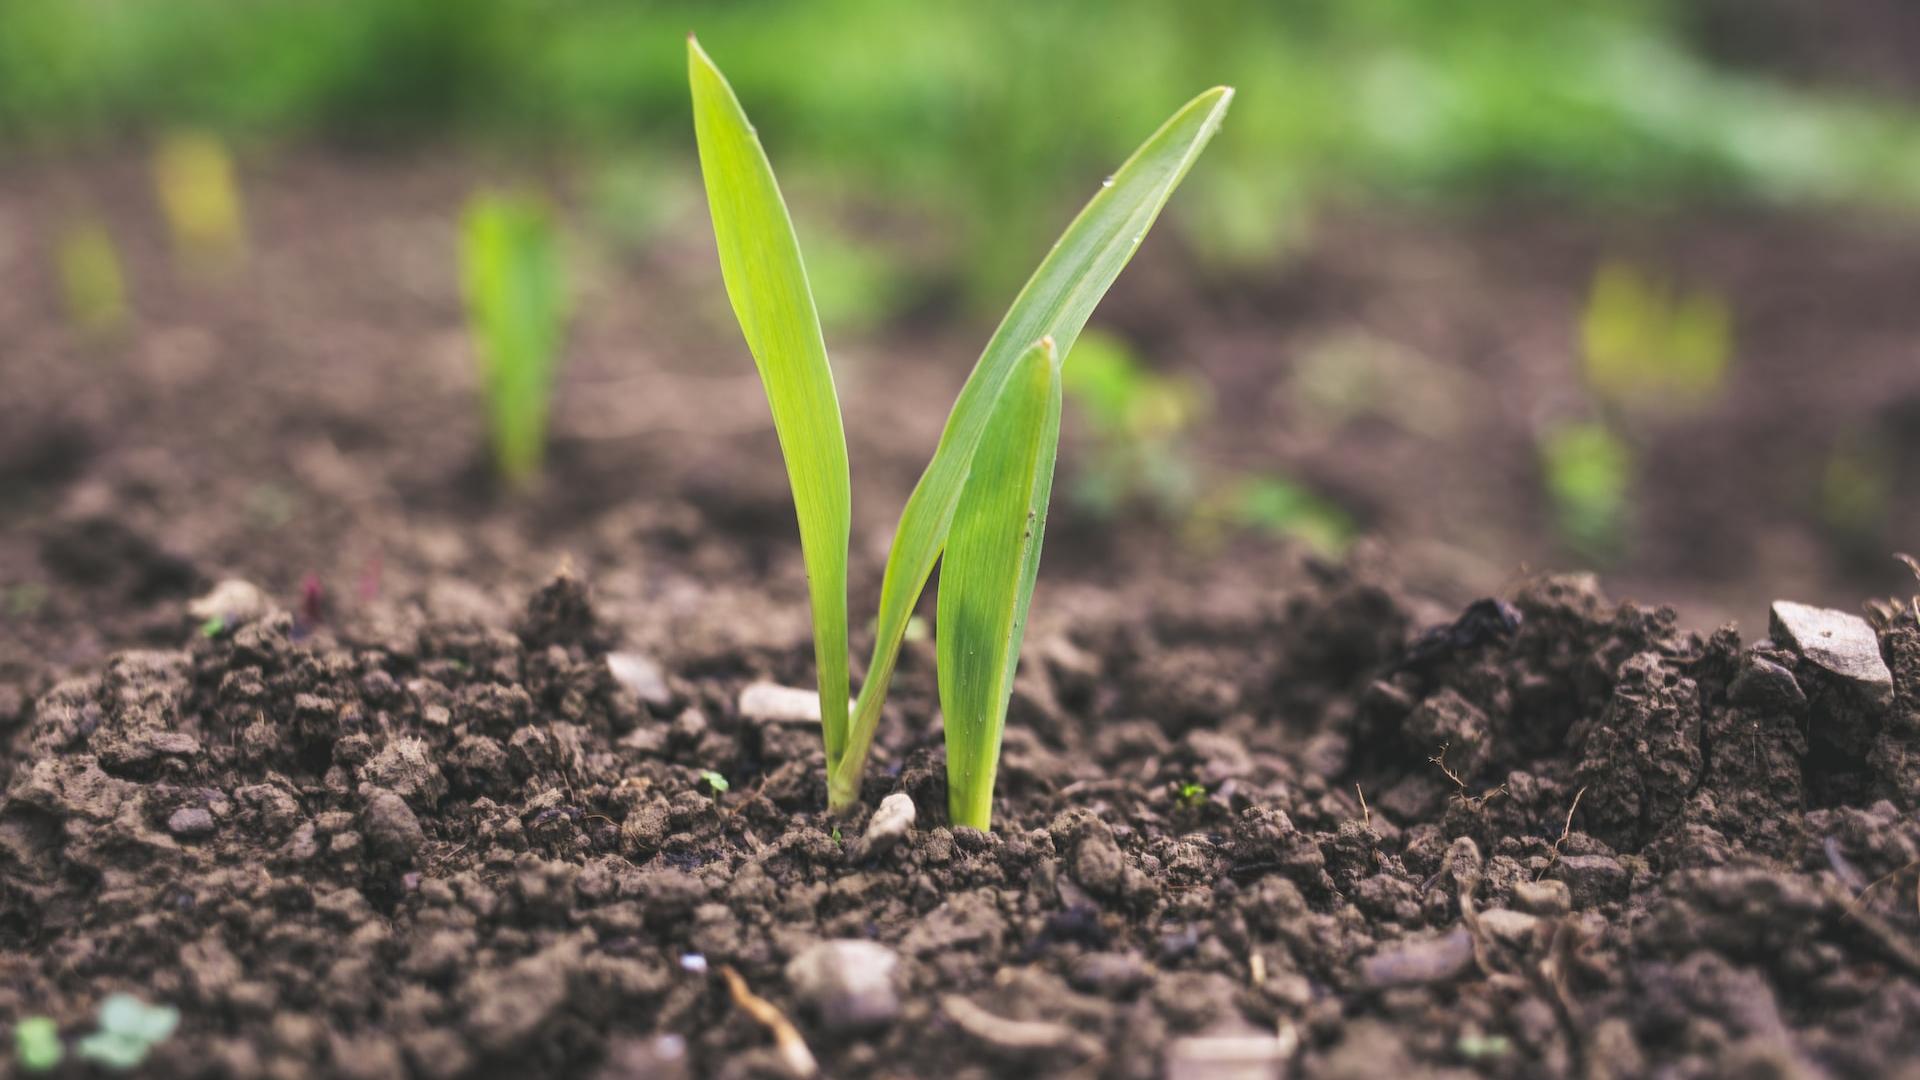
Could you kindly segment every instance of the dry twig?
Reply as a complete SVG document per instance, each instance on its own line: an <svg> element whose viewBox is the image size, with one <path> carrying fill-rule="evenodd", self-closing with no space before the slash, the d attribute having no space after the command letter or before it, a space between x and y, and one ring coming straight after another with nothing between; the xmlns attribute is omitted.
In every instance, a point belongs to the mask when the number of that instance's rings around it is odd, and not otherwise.
<svg viewBox="0 0 1920 1080"><path fill-rule="evenodd" d="M727 983L733 1003L771 1033L784 1064L794 1076L804 1078L818 1075L818 1064L798 1030L777 1006L753 993L736 970L729 965L721 967L720 972Z"/></svg>

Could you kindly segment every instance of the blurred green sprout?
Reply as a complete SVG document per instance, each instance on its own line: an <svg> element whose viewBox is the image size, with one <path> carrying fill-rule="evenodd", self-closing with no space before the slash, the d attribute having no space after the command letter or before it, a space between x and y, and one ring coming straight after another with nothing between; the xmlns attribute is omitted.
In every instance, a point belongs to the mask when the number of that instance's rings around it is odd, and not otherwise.
<svg viewBox="0 0 1920 1080"><path fill-rule="evenodd" d="M233 163L225 143L218 136L202 131L183 131L165 135L155 149L153 170L159 201L176 250L182 259L196 268L218 270L230 267L244 258L247 242L242 201Z"/></svg>
<svg viewBox="0 0 1920 1080"><path fill-rule="evenodd" d="M523 488L537 479L545 456L551 396L564 335L568 306L561 254L551 213L545 203L530 197L483 193L471 199L462 218L460 267L469 325L479 358L491 450L497 475L510 487Z"/></svg>
<svg viewBox="0 0 1920 1080"><path fill-rule="evenodd" d="M102 337L121 329L127 320L127 300L121 261L117 248L104 222L94 217L87 217L67 223L59 236L56 256L62 293L70 320L82 331Z"/></svg>
<svg viewBox="0 0 1920 1080"><path fill-rule="evenodd" d="M698 775L700 780L705 783L716 796L730 790L731 784L724 775L714 770L700 770Z"/></svg>
<svg viewBox="0 0 1920 1080"><path fill-rule="evenodd" d="M1597 267L1580 323L1580 340L1586 382L1609 403L1692 407L1711 399L1722 388L1733 353L1732 315L1725 300L1710 291L1681 292L1671 284L1623 262L1609 261Z"/></svg>
<svg viewBox="0 0 1920 1080"><path fill-rule="evenodd" d="M75 1043L76 1056L114 1070L133 1069L145 1062L153 1047L171 1037L181 1021L179 1010L171 1006L147 1004L137 997L126 993L114 993L103 999L98 1010L98 1029Z"/></svg>
<svg viewBox="0 0 1920 1080"><path fill-rule="evenodd" d="M1560 533L1578 552L1601 559L1616 554L1625 541L1633 461L1632 449L1606 425L1592 420L1557 425L1544 433L1538 445L1547 490Z"/></svg>
<svg viewBox="0 0 1920 1080"><path fill-rule="evenodd" d="M1090 315L1221 122L1233 91L1215 87L1182 107L1102 184L1020 293L960 392L931 461L905 507L886 563L871 661L858 700L850 707L847 571L851 519L849 470L844 429L815 299L786 204L757 135L726 78L690 37L688 59L697 144L725 287L766 390L794 499L810 593L830 811L843 811L856 803L887 689L921 591L940 564L935 644L947 759L950 816L955 824L987 829L1005 718L1037 573L1057 451L1062 396L1061 365Z"/></svg>
<svg viewBox="0 0 1920 1080"><path fill-rule="evenodd" d="M1063 373L1063 392L1085 421L1093 442L1092 453L1073 491L1078 501L1103 517L1117 515L1133 503L1144 503L1169 514L1181 515L1192 501L1197 479L1181 444L1184 435L1210 407L1204 388L1192 378L1155 372L1120 338L1090 330L1076 343L1072 363Z"/></svg>
<svg viewBox="0 0 1920 1080"><path fill-rule="evenodd" d="M1884 531L1895 491L1894 472L1882 440L1867 435L1849 434L1836 441L1828 453L1820 475L1818 491L1818 509L1821 521L1843 540L1871 543Z"/></svg>
<svg viewBox="0 0 1920 1080"><path fill-rule="evenodd" d="M18 1019L13 1028L15 1059L25 1072L44 1072L52 1070L64 1059L65 1050L56 1021L44 1015Z"/></svg>
<svg viewBox="0 0 1920 1080"><path fill-rule="evenodd" d="M1358 530L1352 516L1337 504L1292 479L1276 475L1254 475L1231 480L1210 502L1203 520L1222 521L1243 528L1295 539L1322 556L1338 556L1350 546Z"/></svg>

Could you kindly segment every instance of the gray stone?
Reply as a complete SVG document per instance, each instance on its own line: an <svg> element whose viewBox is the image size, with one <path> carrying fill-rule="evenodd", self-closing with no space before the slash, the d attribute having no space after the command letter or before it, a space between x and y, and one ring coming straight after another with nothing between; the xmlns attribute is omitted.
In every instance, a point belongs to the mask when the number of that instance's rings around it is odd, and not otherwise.
<svg viewBox="0 0 1920 1080"><path fill-rule="evenodd" d="M1360 966L1361 981L1370 989L1387 989L1396 987L1424 985L1449 981L1465 973L1475 961L1472 937L1466 929L1458 928L1441 936L1402 940L1365 959Z"/></svg>
<svg viewBox="0 0 1920 1080"><path fill-rule="evenodd" d="M417 818L404 799L395 793L384 789L374 789L363 793L366 797L361 819L361 827L372 851L378 857L402 864L410 863L425 844L424 832Z"/></svg>
<svg viewBox="0 0 1920 1080"><path fill-rule="evenodd" d="M1152 979L1152 974L1141 955L1134 952L1094 952L1082 955L1073 962L1068 974L1069 982L1078 989L1110 998L1127 997L1145 987Z"/></svg>
<svg viewBox="0 0 1920 1080"><path fill-rule="evenodd" d="M875 1028L891 1022L899 1013L900 1003L894 977L898 961L894 951L873 941L852 939L818 942L799 953L786 965L786 976L797 997L811 1007L824 1025L839 1032Z"/></svg>
<svg viewBox="0 0 1920 1080"><path fill-rule="evenodd" d="M1297 1036L1291 1041L1263 1033L1190 1036L1176 1039L1168 1045L1163 1070L1164 1080L1275 1080L1284 1075L1287 1063L1297 1048Z"/></svg>
<svg viewBox="0 0 1920 1080"><path fill-rule="evenodd" d="M186 610L191 619L204 624L218 619L221 629L232 629L265 616L272 610L272 605L263 592L253 584L240 579L228 579L220 582L208 593L188 603Z"/></svg>
<svg viewBox="0 0 1920 1080"><path fill-rule="evenodd" d="M738 715L749 720L774 723L820 723L822 718L819 698L816 692L762 681L749 684L741 691L737 704Z"/></svg>
<svg viewBox="0 0 1920 1080"><path fill-rule="evenodd" d="M632 692L642 702L657 709L671 704L672 694L662 669L656 661L642 654L627 652L616 652L607 654L606 661L610 672L619 683Z"/></svg>
<svg viewBox="0 0 1920 1080"><path fill-rule="evenodd" d="M1891 703L1893 694L1892 676L1880 652L1878 637L1864 618L1844 612L1778 600L1771 607L1771 633L1776 640L1798 652L1805 659L1857 689L1869 703L1883 707Z"/></svg>
<svg viewBox="0 0 1920 1080"><path fill-rule="evenodd" d="M875 811L862 837L860 858L876 858L890 850L909 834L917 817L916 807L909 795L903 792L895 792L885 797Z"/></svg>
<svg viewBox="0 0 1920 1080"><path fill-rule="evenodd" d="M1595 854L1564 856L1558 861L1552 873L1567 885L1574 908L1585 909L1625 897L1629 882L1628 872L1618 860L1610 856Z"/></svg>
<svg viewBox="0 0 1920 1080"><path fill-rule="evenodd" d="M1563 914L1571 910L1571 895L1566 882L1558 880L1542 880L1538 881L1522 881L1515 884L1512 891L1512 901L1519 910L1536 915L1549 916Z"/></svg>
<svg viewBox="0 0 1920 1080"><path fill-rule="evenodd" d="M187 838L207 836L212 833L217 825L211 812L204 808L191 807L177 810L168 818L168 830L175 836Z"/></svg>

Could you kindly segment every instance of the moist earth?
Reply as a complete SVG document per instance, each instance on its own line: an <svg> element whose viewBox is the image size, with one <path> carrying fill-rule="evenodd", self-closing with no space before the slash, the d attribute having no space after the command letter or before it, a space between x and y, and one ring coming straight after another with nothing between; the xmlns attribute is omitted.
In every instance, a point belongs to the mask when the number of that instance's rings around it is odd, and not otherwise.
<svg viewBox="0 0 1920 1080"><path fill-rule="evenodd" d="M805 636L780 649L686 644L641 656L578 575L559 573L512 618L455 618L399 604L370 613L280 610L242 582L225 585L142 648L11 703L0 817L0 1016L50 1015L72 1037L107 993L125 989L184 1014L143 1070L159 1077L782 1076L817 1068L824 1076L1920 1076L1920 626L1908 604L1869 604L1869 619L1783 605L1763 640L1682 631L1673 612L1609 602L1591 577L1540 577L1437 626L1399 587L1356 561L1222 614L1168 595L1137 609L1086 612L1029 640L1009 723L992 833L949 826L930 645L909 644L858 812L843 821L825 815L819 728L755 685L808 679Z"/></svg>

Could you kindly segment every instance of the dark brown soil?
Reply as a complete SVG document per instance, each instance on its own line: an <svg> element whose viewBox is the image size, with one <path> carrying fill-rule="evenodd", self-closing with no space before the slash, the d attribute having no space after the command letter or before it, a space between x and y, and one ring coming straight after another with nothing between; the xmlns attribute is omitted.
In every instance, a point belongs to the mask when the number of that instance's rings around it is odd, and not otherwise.
<svg viewBox="0 0 1920 1080"><path fill-rule="evenodd" d="M316 627L279 611L169 649L128 652L39 696L14 737L0 831L0 1011L81 1026L98 996L122 988L183 1009L182 1031L153 1055L157 1076L782 1075L784 1057L725 988L723 967L792 1020L827 1076L1210 1076L1225 1053L1305 1076L1466 1073L1512 1076L1891 1075L1920 1056L1920 629L1905 611L1880 634L1899 692L1883 706L1777 644L1680 632L1671 613L1610 604L1579 577L1534 580L1494 619L1486 604L1449 632L1411 636L1416 618L1391 590L1344 571L1230 617L1177 606L1083 618L1035 637L1016 700L993 834L948 828L929 653L910 651L866 795L910 794L919 826L890 848L865 842L865 813L838 824L824 817L817 729L741 717L735 701L750 679L803 675L804 650L676 650L648 703L611 676L605 652L619 638L570 576L543 587L517 618L434 619L413 611ZM896 959L892 979L856 995L818 989L792 962L823 940L877 941ZM701 771L722 772L731 788L716 796Z"/></svg>
<svg viewBox="0 0 1920 1080"><path fill-rule="evenodd" d="M0 173L0 901L0 1020L45 1013L77 1035L104 993L123 988L185 1013L149 1070L158 1076L759 1075L783 1068L768 1031L733 1002L722 968L791 1018L827 1076L1210 1075L1237 1053L1261 1075L1895 1075L1920 1053L1920 631L1907 613L1880 621L1894 700L1865 699L1783 645L1690 631L1732 613L1753 627L1776 596L1850 607L1902 584L1887 551L1920 522L1920 498L1895 491L1880 536L1833 546L1803 512L1826 452L1865 416L1903 474L1920 379L1909 360L1917 241L1896 224L1771 219L1620 224L1510 208L1497 220L1330 219L1298 259L1252 285L1196 284L1175 245L1148 246L1105 316L1161 367L1201 372L1218 407L1193 449L1206 467L1294 470L1349 502L1377 536L1338 568L1244 537L1202 559L1167 530L1057 510L990 836L947 829L931 653L910 648L883 730L866 804L904 790L919 809L913 834L883 851L822 816L818 730L740 716L746 684L810 682L804 583L774 441L698 230L637 255L587 247L547 486L510 498L485 482L451 258L453 216L476 171L439 163L290 158L246 163L253 261L226 279L174 269L131 159ZM1621 252L1729 291L1743 344L1728 395L1705 413L1646 425L1645 513L1616 579L1685 613L1608 604L1584 578L1522 579L1521 564L1559 564L1530 449L1540 415L1579 397L1570 334L1594 260ZM855 608L870 610L889 528L981 336L928 320L835 350L856 468ZM124 248L137 318L118 338L91 341L65 324L44 262L63 211L104 205ZM1445 434L1373 412L1330 425L1299 408L1290 375L1310 352L1355 333L1391 348L1401 400L1453 410ZM828 940L874 941L897 957L894 978L853 997L820 989ZM228 577L257 582L269 609L203 634L188 603ZM610 674L610 650L656 660L666 684L643 701Z"/></svg>

